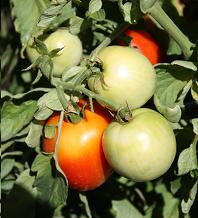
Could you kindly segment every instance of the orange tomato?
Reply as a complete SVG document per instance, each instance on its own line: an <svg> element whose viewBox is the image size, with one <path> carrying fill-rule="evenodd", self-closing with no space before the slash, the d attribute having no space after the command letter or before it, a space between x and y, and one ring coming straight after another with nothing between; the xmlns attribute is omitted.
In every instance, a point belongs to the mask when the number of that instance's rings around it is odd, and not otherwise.
<svg viewBox="0 0 198 218"><path fill-rule="evenodd" d="M124 32L124 34L127 36L131 38L130 44L128 45L135 47L136 47L149 59L152 64L156 64L160 62L162 58L162 54L159 46L156 40L147 32L143 30L133 30L129 29ZM124 41L120 40L117 42L121 45L125 45L126 44Z"/></svg>
<svg viewBox="0 0 198 218"><path fill-rule="evenodd" d="M85 116L79 123L75 124L69 122L63 121L62 126L59 143L57 149L57 157L59 165L62 170L65 174L68 180L69 186L74 189L85 191L94 189L104 183L109 176L113 172L111 168L108 164L105 158L102 148L102 135L105 129L111 121L110 115L100 106L97 104L93 112L86 108L84 112ZM56 132L54 137L49 139L50 138L43 137L43 152L54 152L54 147L56 142L57 136L57 127L60 115L56 113L47 120L46 125L56 125Z"/></svg>

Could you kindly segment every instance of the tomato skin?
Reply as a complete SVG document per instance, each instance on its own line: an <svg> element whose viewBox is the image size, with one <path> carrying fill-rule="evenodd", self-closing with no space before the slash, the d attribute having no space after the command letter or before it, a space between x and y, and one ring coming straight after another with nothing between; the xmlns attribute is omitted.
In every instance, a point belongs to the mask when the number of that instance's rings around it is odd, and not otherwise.
<svg viewBox="0 0 198 218"><path fill-rule="evenodd" d="M68 30L64 29L59 29L52 33L43 41L47 48L49 52L55 49L60 48L64 48L58 52L56 56L52 58L53 64L53 75L59 77L61 76L63 72L66 67L73 66L79 64L80 60L82 56L82 44L79 38L75 35L71 34ZM40 55L34 47L30 46L28 46L26 50L29 60L33 63L39 56Z"/></svg>
<svg viewBox="0 0 198 218"><path fill-rule="evenodd" d="M104 84L100 77L100 76L91 77L88 82L89 88L97 93L103 97L107 98L114 102L119 107L126 107L127 105L132 109L140 107L148 101L153 95L155 89L156 81L156 74L153 66L145 56L140 53L137 49L123 46L108 46L100 51L98 57L102 62L103 66L102 77L103 75ZM112 110L115 110L109 106L99 102L102 105Z"/></svg>
<svg viewBox="0 0 198 218"><path fill-rule="evenodd" d="M155 179L159 177L167 171L170 167L174 159L176 152L176 142L174 134L172 129L168 122L162 115L157 112L150 109L140 108L133 111L133 118L129 123L121 124L117 122L112 122L105 131L103 137L103 149L107 160L114 170L121 175L131 179L134 181L139 182L149 181Z"/></svg>
<svg viewBox="0 0 198 218"><path fill-rule="evenodd" d="M158 63L162 61L162 53L160 48L157 42L151 35L151 34L143 30L133 30L129 29L127 30L123 33L131 38L131 41L129 45L134 47L134 46L138 48L150 61L153 65ZM117 42L121 45L125 45L125 42L121 40L120 40Z"/></svg>
<svg viewBox="0 0 198 218"><path fill-rule="evenodd" d="M96 188L106 181L111 174L112 173L112 169L107 162L104 155L102 147L102 135L105 129L111 121L111 117L106 113L102 111L100 106L96 106L98 107L94 107L95 111L94 113L87 109L85 109L85 118L78 123L74 124L64 121L63 121L59 144L57 150L57 157L59 165L65 174L68 180L69 186L73 189L84 191L91 190ZM57 127L56 129L56 133L53 139L43 138L43 152L54 152L54 146L56 141L57 133ZM58 125L59 115L60 114L56 113L49 118L46 125L53 124Z"/></svg>

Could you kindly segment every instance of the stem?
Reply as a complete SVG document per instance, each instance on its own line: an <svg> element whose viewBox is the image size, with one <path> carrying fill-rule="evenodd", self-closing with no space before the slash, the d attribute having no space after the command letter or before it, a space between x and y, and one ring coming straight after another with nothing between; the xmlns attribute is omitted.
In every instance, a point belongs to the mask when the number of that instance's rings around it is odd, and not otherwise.
<svg viewBox="0 0 198 218"><path fill-rule="evenodd" d="M82 85L79 85L75 86L74 84L70 83L64 83L59 81L58 83L57 81L57 87L63 87L61 88L65 90L69 90L76 91L82 93L91 98L93 98L104 103L105 105L110 106L112 110L117 111L119 109L119 105L118 105L112 101L93 92L86 88ZM59 90L58 88L57 91Z"/></svg>
<svg viewBox="0 0 198 218"><path fill-rule="evenodd" d="M189 59L193 52L191 48L195 45L188 40L188 39L175 24L169 17L162 8L158 2L156 2L153 6L146 11L146 13L157 21L169 34L178 44L182 50L186 59Z"/></svg>
<svg viewBox="0 0 198 218"><path fill-rule="evenodd" d="M23 154L23 152L19 151L11 151L13 152L8 152L1 155L1 159L5 158L7 156L22 156Z"/></svg>
<svg viewBox="0 0 198 218"><path fill-rule="evenodd" d="M113 110L117 111L119 108L119 106L112 101L108 100L110 99L105 98L100 95L97 94L82 86L78 86L73 89L76 91L77 91L81 92L89 97L93 98L102 102L106 105L110 106L112 110Z"/></svg>
<svg viewBox="0 0 198 218"><path fill-rule="evenodd" d="M106 38L101 44L94 49L90 55L90 60L93 61L98 53L101 49L106 47L116 38L130 26L130 24L125 22L124 22L120 24L117 29L113 32L111 36Z"/></svg>
<svg viewBox="0 0 198 218"><path fill-rule="evenodd" d="M64 117L64 111L61 111L59 120L58 125L58 133L55 146L55 151L53 156L54 156L55 163L56 167L57 170L58 168L58 170L64 177L67 183L69 182L67 182L67 178L66 176L60 167L58 161L58 156L57 158L58 153L58 149L60 138L62 127L62 125Z"/></svg>

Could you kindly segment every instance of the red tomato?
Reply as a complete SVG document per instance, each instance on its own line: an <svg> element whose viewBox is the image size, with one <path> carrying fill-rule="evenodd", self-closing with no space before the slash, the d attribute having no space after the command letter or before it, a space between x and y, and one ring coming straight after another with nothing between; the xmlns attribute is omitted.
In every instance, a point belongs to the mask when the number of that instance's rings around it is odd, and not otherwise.
<svg viewBox="0 0 198 218"><path fill-rule="evenodd" d="M108 164L105 158L102 148L102 135L105 129L111 121L111 117L104 110L101 106L97 105L98 106L94 107L95 112L91 112L89 109L85 109L85 117L79 123L75 124L69 122L63 121L59 144L57 150L57 157L59 165L62 170L65 174L68 180L69 185L71 188L83 191L94 189L104 183L109 176L113 172L111 168ZM43 139L43 152L53 152L56 141L57 135L57 127L60 115L56 113L47 120L46 125L56 125L56 132L54 137L50 139L45 137Z"/></svg>
<svg viewBox="0 0 198 218"><path fill-rule="evenodd" d="M162 58L162 54L159 46L156 40L147 32L143 30L131 30L129 29L125 31L124 34L128 36L132 39L130 42L130 46L136 47L149 59L152 64L156 64L160 62ZM120 40L117 42L121 45L126 45L126 43L124 41Z"/></svg>

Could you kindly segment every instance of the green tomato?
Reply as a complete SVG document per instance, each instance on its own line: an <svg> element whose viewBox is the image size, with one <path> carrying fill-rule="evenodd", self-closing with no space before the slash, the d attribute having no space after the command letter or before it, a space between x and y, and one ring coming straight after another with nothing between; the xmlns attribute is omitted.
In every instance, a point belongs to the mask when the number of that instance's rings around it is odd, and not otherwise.
<svg viewBox="0 0 198 218"><path fill-rule="evenodd" d="M104 132L103 139L103 149L107 160L114 170L119 174L128 178L132 179L133 181L140 182L149 181L157 178L164 174L170 167L174 159L176 152L176 143L175 136L171 127L167 120L163 116L157 112L150 109L144 108L140 108L133 111L133 116L132 120L127 123L121 124L117 122L112 122L107 128Z"/></svg>
<svg viewBox="0 0 198 218"><path fill-rule="evenodd" d="M102 70L102 80L101 75L90 78L88 82L89 88L102 96L107 98L114 102L119 107L125 107L128 105L132 109L140 107L143 105L153 96L155 88L156 82L156 74L154 68L148 59L136 49L128 47L120 46L109 46L101 50L97 57L102 61L103 72ZM114 109L99 102L101 104L106 107L113 110Z"/></svg>
<svg viewBox="0 0 198 218"><path fill-rule="evenodd" d="M58 29L58 30L49 35L44 41L43 41L47 48L49 52L55 49L60 48L64 48L58 52L56 56L52 58L53 64L53 75L56 76L60 77L66 67L78 65L82 56L82 44L79 38L76 36L72 34L67 30L63 29ZM28 46L26 50L27 51L27 55L31 62L33 63L40 55L34 47Z"/></svg>

